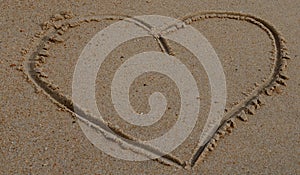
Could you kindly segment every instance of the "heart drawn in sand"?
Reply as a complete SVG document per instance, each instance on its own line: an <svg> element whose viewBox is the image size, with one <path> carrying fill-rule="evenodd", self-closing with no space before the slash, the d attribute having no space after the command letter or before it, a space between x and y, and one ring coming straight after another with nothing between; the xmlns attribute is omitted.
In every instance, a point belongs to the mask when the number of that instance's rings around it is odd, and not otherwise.
<svg viewBox="0 0 300 175"><path fill-rule="evenodd" d="M154 159L159 162L164 164L177 166L185 168L192 167L208 152L213 150L219 138L232 130L235 126L235 119L237 118L243 121L247 121L247 115L253 115L255 112L263 103L262 99L265 95L270 96L277 90L279 86L286 86L285 80L288 79L286 72L287 61L289 58L284 40L272 25L265 21L255 16L240 13L228 12L203 12L185 17L157 31L150 30L154 27L139 18L131 18L127 16L106 15L100 16L93 16L81 18L77 18L71 12L65 12L54 16L42 25L42 31L37 33L31 43L29 49L24 49L22 53L26 56L25 63L17 69L24 72L28 81L32 83L38 91L42 92L48 96L52 101L68 111L74 116L79 119L79 123L86 135L95 146L101 145L106 139L111 140L124 150L124 154L128 151L137 157L140 155L149 159ZM157 147L154 147L126 133L116 126L115 126L92 113L86 111L91 109L84 108L71 98L61 93L58 86L53 83L43 71L41 67L49 55L49 50L52 44L64 42L64 33L85 23L95 22L100 23L106 20L129 21L133 24L142 28L156 39L165 55L165 59L172 59L174 54L167 41L169 33L174 33L183 30L193 23L208 20L215 18L227 19L244 21L253 24L268 34L273 46L273 56L274 64L271 73L267 79L242 101L229 111L218 121L213 126L209 125L209 132L205 137L200 139L198 144L190 160L184 161L170 154L166 154ZM97 133L103 137L100 139Z"/></svg>

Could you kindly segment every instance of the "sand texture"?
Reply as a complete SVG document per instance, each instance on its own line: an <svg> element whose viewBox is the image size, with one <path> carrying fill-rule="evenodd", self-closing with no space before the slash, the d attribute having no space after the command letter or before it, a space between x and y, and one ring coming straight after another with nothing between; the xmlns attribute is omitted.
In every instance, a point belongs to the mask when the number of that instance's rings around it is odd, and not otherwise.
<svg viewBox="0 0 300 175"><path fill-rule="evenodd" d="M300 174L300 118L300 79L299 74L300 2L296 0L262 1L169 1L149 0L137 1L100 1L1 1L0 6L0 77L0 133L0 174ZM76 65L83 50L95 34L109 26L127 18L142 15L160 15L182 20L182 24L169 27L165 32L172 35L186 26L192 26L203 34L215 50L222 65L226 79L227 96L224 115L220 124L203 145L198 142L209 116L212 94L209 84L210 80L206 70L193 53L174 41L151 37L144 37L133 39L121 44L110 53L103 62L97 74L95 90L96 105L101 113L102 119L96 119L92 109L83 109L72 100L72 83ZM159 92L167 99L166 109L161 119L152 125L142 127L130 124L120 117L114 106L111 89L116 71L136 54L149 51L163 52L177 58L191 73L199 90L200 111L196 125L183 143L167 155L156 159L139 162L125 161L111 156L97 148L103 142L110 144L112 148L122 148L125 152L132 152L141 157L150 158L161 153L160 148L147 145L145 141L162 136L175 125L181 114L181 90L171 78L159 72L149 72L137 77L130 86L128 98L133 109L139 114L146 114L151 110L148 100L152 93ZM100 126L105 126L126 139L133 140L134 145L110 135L109 131ZM83 94L82 103L89 104L87 100ZM123 86L123 82L117 82L117 86ZM92 143L91 138L100 138ZM137 20L136 25L144 25Z"/></svg>

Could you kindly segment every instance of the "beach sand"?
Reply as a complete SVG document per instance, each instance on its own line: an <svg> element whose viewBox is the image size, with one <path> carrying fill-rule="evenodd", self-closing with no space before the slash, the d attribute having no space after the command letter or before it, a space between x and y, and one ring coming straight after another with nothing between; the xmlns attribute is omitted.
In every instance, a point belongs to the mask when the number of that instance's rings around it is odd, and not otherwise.
<svg viewBox="0 0 300 175"><path fill-rule="evenodd" d="M299 12L300 2L295 0L281 1L173 1L169 2L153 0L123 2L118 0L110 1L103 0L98 2L92 1L79 2L39 1L2 1L0 15L0 77L1 136L0 169L1 174L300 174L299 144L300 132L300 112L299 107L300 95L299 58L300 16ZM99 149L89 141L80 126L84 125L69 108L70 104L68 100L72 95L72 80L77 62L83 49L96 33L119 20L115 19L98 20L101 15L113 15L113 17L149 15L167 16L177 19L184 19L203 34L215 50L221 62L226 77L227 97L224 117L232 117L233 121L229 120L229 127L221 130L214 136L216 140L191 167L178 164L165 165L163 161L153 160L138 162L127 161L112 157ZM110 89L116 70L136 53L151 51L161 52L161 48L152 37L143 37L123 43L107 56L97 75L95 94L97 105L104 120L114 126L119 126L122 132L140 140L149 140L163 135L177 122L180 111L180 91L169 77L156 72L151 72L140 76L130 85L129 98L133 109L140 114L149 112L148 98L154 92L158 91L164 94L168 102L166 111L160 121L150 126L142 127L132 125L120 118L112 103ZM210 110L211 98L209 79L204 68L192 53L177 43L169 41L167 43L175 57L185 64L195 78L199 89L200 111L197 122L192 132L184 142L169 154L182 162L189 161L195 154L200 135ZM39 63L38 69L30 67L30 63ZM261 25L259 18L265 20L267 25ZM64 29L63 22L70 22L69 26ZM183 18L196 14L200 14L194 18ZM241 116L236 116L244 112L248 114ZM37 75L37 80L31 78ZM35 57L40 60L34 62Z"/></svg>

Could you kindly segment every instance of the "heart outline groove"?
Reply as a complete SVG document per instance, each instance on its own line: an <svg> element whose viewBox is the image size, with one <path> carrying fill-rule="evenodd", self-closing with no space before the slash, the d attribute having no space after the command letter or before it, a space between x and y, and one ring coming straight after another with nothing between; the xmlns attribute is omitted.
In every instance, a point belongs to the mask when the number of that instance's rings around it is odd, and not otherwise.
<svg viewBox="0 0 300 175"><path fill-rule="evenodd" d="M79 26L82 24L92 22L101 22L105 20L112 21L116 21L123 20L131 16L106 15L94 16L80 18L75 16L70 12L63 12L63 13L55 15L48 21L42 24L40 32L37 32L29 44L30 47L22 49L21 53L25 57L25 61L16 69L23 72L27 81L34 85L35 90L44 94L62 109L71 113L73 117L77 118L82 122L88 124L94 129L103 133L112 134L109 129L120 136L129 140L135 141L136 145L130 145L133 147L138 147L149 152L145 155L151 158L151 154L158 155L162 154L158 149L145 145L135 138L125 133L120 129L105 121L100 121L77 106L73 103L71 98L59 92L59 87L48 80L48 76L44 73L40 67L45 63L45 59L50 56L48 52L52 44L64 42L62 35L68 30ZM266 32L272 41L273 51L273 57L274 61L272 71L269 76L265 81L243 100L242 100L224 116L219 126L211 138L203 145L198 145L189 161L183 161L173 155L168 154L154 160L165 165L172 165L182 167L188 169L194 167L198 161L202 160L206 155L216 147L216 142L227 133L231 133L236 124L234 120L237 118L243 121L247 121L247 115L253 115L260 106L264 104L263 99L266 96L271 96L279 86L286 86L286 81L288 77L286 72L287 62L290 58L286 47L284 38L281 35L271 24L255 16L233 12L209 11L211 12L201 12L190 15L178 20L183 21L185 25L191 25L192 23L215 18L222 18L245 21L254 25ZM166 40L162 37L158 37L157 40L162 51L170 55L174 55L174 52ZM163 30L169 33L180 29L175 24L168 27ZM118 141L123 142L123 140Z"/></svg>

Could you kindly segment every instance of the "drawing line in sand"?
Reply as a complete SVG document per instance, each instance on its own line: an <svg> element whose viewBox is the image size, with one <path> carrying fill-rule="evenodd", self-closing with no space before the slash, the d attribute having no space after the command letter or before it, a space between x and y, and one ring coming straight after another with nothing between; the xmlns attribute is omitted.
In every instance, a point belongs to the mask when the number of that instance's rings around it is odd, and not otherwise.
<svg viewBox="0 0 300 175"><path fill-rule="evenodd" d="M143 144L137 139L125 133L121 130L104 121L100 121L75 105L70 98L59 92L59 87L51 82L41 68L49 55L49 50L52 44L64 42L63 34L72 28L91 22L100 22L104 20L113 20L115 21L127 19L130 16L117 16L113 15L103 16L95 16L80 18L76 18L71 12L66 12L54 16L50 21L46 22L42 25L42 31L37 33L31 43L29 49L23 49L22 52L26 57L25 64L18 67L17 69L24 72L28 81L35 85L36 90L45 94L56 104L70 113L81 121L88 124L93 128L105 135L107 139L113 140L126 148L150 158L156 155L162 155L161 151ZM213 18L223 18L235 20L239 20L247 22L257 26L267 33L272 42L274 50L273 51L274 63L272 72L267 79L241 102L240 102L230 111L225 115L220 125L217 129L212 137L203 145L198 145L192 157L189 161L183 161L172 155L168 154L156 159L160 163L168 165L173 165L185 168L190 168L196 165L198 161L203 159L207 153L213 150L216 146L216 142L227 133L231 133L236 124L234 120L238 118L243 121L247 121L247 115L253 115L258 108L264 103L263 98L274 94L280 86L286 86L285 82L288 78L286 73L287 61L290 58L283 38L273 26L267 22L257 17L245 14L230 12L202 12L197 14L192 15L182 18L183 23L171 25L163 30L155 36L160 46L162 51L172 55L176 54L169 46L167 40L164 39L164 35L171 32L175 32L186 25ZM134 142L128 143L121 139L116 139L114 133L118 135ZM109 130L115 131L113 133L109 132Z"/></svg>

